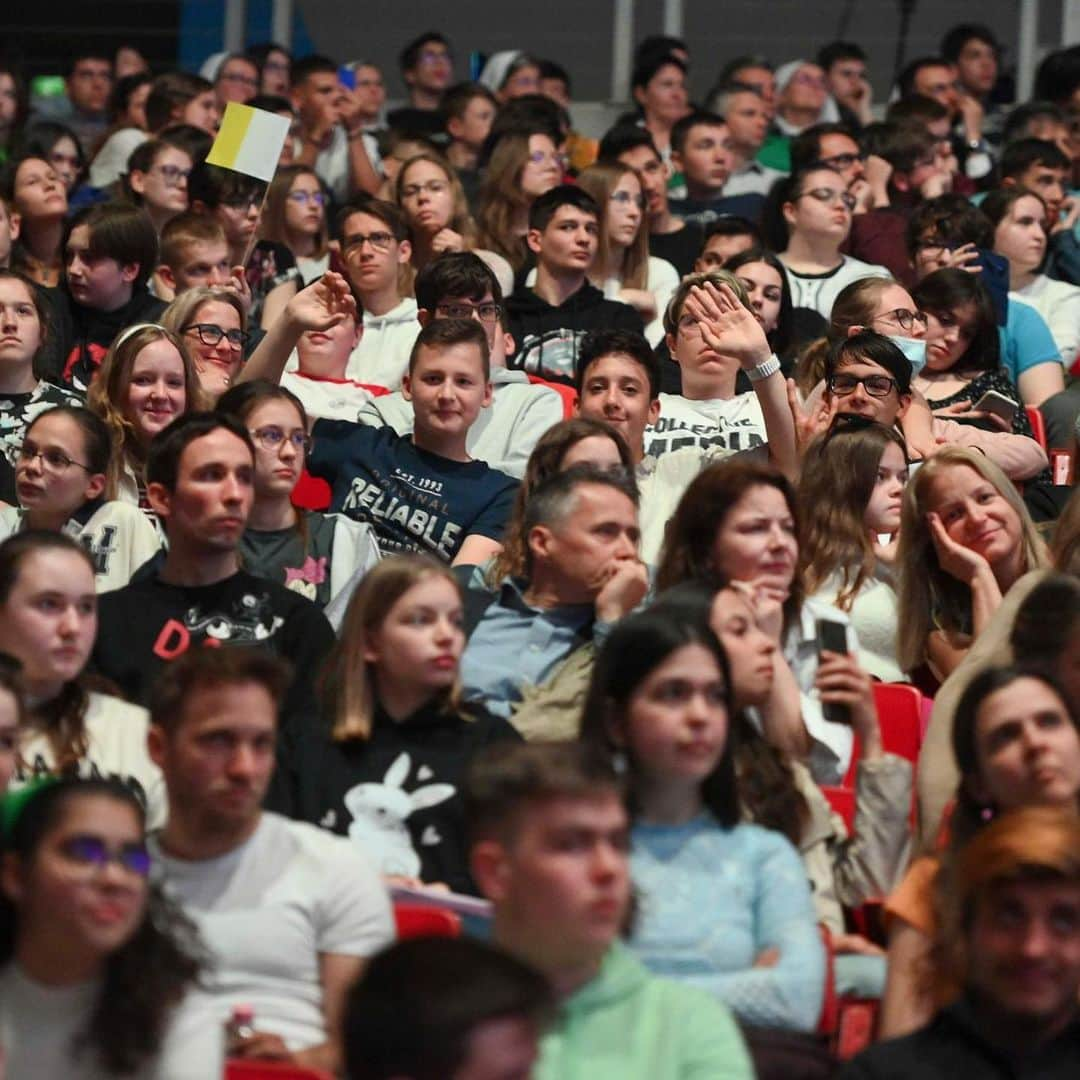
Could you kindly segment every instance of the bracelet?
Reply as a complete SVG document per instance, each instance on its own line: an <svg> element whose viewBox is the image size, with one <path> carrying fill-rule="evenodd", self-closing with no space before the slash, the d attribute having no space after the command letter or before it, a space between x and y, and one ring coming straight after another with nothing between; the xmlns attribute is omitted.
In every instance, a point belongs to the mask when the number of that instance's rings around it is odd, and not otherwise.
<svg viewBox="0 0 1080 1080"><path fill-rule="evenodd" d="M781 370L781 365L779 360L774 353L768 359L752 368L745 369L748 377L751 382L758 382L768 378Z"/></svg>

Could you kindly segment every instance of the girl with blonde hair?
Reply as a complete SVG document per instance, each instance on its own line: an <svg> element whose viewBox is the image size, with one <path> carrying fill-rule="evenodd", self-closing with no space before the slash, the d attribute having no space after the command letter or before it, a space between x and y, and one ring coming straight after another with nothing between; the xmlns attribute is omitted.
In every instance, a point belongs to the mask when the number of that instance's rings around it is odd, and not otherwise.
<svg viewBox="0 0 1080 1080"><path fill-rule="evenodd" d="M145 494L145 471L146 452L152 438L182 413L204 409L205 401L196 370L183 338L160 324L143 323L130 327L118 336L106 354L88 392L87 407L104 421L111 435L113 445L105 496L137 504L149 512Z"/></svg>
<svg viewBox="0 0 1080 1080"><path fill-rule="evenodd" d="M662 317L669 301L679 284L679 273L665 260L649 255L645 213L646 201L640 176L632 167L618 162L599 162L584 169L578 180L579 186L595 199L600 208L598 249L590 273L590 281L604 291L606 298L630 304L638 311L646 325L645 334L653 348L659 344L664 332Z"/></svg>
<svg viewBox="0 0 1080 1080"><path fill-rule="evenodd" d="M313 730L291 753L293 773L287 808L291 815L352 837L388 876L409 885L441 881L457 892L472 892L460 790L470 759L483 745L501 738L520 738L507 722L459 702L459 665L466 638L461 590L451 570L424 555L390 557L377 564L358 585L349 603L338 640L325 669L323 689L329 736Z"/></svg>
<svg viewBox="0 0 1080 1080"><path fill-rule="evenodd" d="M899 620L898 657L901 668L909 673L926 664L938 683L953 671L989 621L1009 589L1024 573L1048 565L1048 553L1019 494L1004 473L982 453L963 447L945 447L921 466L905 493L897 558L899 573Z"/></svg>
<svg viewBox="0 0 1080 1080"><path fill-rule="evenodd" d="M161 318L161 325L183 339L191 356L203 392L211 404L235 381L240 372L247 340L247 313L241 299L231 290L212 288L196 288L185 291L167 307Z"/></svg>

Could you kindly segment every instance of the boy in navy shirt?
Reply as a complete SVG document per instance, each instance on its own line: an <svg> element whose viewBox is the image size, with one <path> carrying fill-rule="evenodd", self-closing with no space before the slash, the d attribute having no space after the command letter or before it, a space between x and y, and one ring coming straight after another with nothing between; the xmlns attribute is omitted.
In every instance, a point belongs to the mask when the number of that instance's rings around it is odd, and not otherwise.
<svg viewBox="0 0 1080 1080"><path fill-rule="evenodd" d="M398 436L392 429L363 427L348 421L317 420L313 428L314 446L308 462L309 472L328 481L332 490L331 510L373 525L384 553L427 552L450 564L479 564L501 550L503 532L512 508L517 482L505 474L471 459L465 447L469 429L492 398L487 337L481 324L472 319L438 319L423 328L414 344L402 390L415 409L413 437Z"/></svg>

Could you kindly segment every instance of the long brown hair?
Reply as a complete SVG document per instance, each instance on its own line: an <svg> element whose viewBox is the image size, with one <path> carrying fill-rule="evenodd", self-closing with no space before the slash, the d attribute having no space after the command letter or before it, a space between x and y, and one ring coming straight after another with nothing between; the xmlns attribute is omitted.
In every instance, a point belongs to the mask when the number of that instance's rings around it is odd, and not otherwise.
<svg viewBox="0 0 1080 1080"><path fill-rule="evenodd" d="M582 172L578 179L578 185L595 199L600 208L598 247L593 263L594 273L598 270L601 278L605 272L611 257L611 240L607 219L608 209L612 194L625 175L633 175L641 182L640 174L629 166L617 161L603 161L591 165ZM643 289L647 288L649 251L648 246L648 225L643 212L635 239L623 254L620 281L624 288ZM594 279L594 283L602 286L602 282Z"/></svg>
<svg viewBox="0 0 1080 1080"><path fill-rule="evenodd" d="M415 229L409 221L402 200L402 191L406 174L413 165L419 162L426 162L440 169L443 173L450 188L453 210L447 227L461 235L467 249L472 250L476 246L477 226L471 215L464 189L456 172L441 155L430 152L423 152L410 157L400 168L395 185L395 199L408 224L410 239L413 243L413 258L416 253Z"/></svg>
<svg viewBox="0 0 1080 1080"><path fill-rule="evenodd" d="M325 196L325 191L321 179L312 167L305 165L291 165L280 168L276 173L268 189L265 207L261 218L260 238L290 247L287 238L286 210L293 183L302 176L314 176ZM316 240L316 249L313 258L322 258L328 250L328 207L325 202L322 224Z"/></svg>
<svg viewBox="0 0 1080 1080"><path fill-rule="evenodd" d="M526 260L526 249L524 238L514 232L515 217L527 212L530 200L521 189L520 181L529 157L529 135L521 133L503 135L498 141L492 153L478 199L479 245L505 257L516 272L522 268Z"/></svg>
<svg viewBox="0 0 1080 1080"><path fill-rule="evenodd" d="M707 581L715 589L728 584L715 562L714 552L716 537L727 515L747 492L758 486L773 487L782 494L799 533L800 514L794 490L788 480L775 468L756 462L730 459L704 469L686 489L668 525L655 582L656 592L662 592L686 580ZM801 606L804 592L800 575L797 570L783 608L785 629L792 624Z"/></svg>
<svg viewBox="0 0 1080 1080"><path fill-rule="evenodd" d="M537 442L527 462L525 472L516 494L513 510L505 532L503 546L485 576L489 586L496 587L506 576L521 576L525 574L526 558L526 539L523 526L526 505L530 494L542 482L561 471L563 461L570 449L579 442L591 437L605 437L611 439L618 451L623 466L632 473L633 463L631 452L621 434L604 422L584 417L575 417L555 424L544 433Z"/></svg>
<svg viewBox="0 0 1080 1080"><path fill-rule="evenodd" d="M432 577L440 577L449 582L459 594L460 586L448 567L425 555L402 555L384 559L371 569L357 587L348 605L337 641L327 661L322 682L323 699L332 722L331 738L337 742L365 741L370 738L377 704L373 673L364 655L370 636L379 629L398 600L413 587ZM440 693L444 709L449 712L457 710L459 691L456 683L451 689Z"/></svg>
<svg viewBox="0 0 1080 1080"><path fill-rule="evenodd" d="M799 541L799 568L806 590L810 595L819 590L833 574L840 573L842 581L835 605L847 612L865 582L873 575L877 560L872 541L864 523L865 510L874 490L881 458L889 443L898 446L907 462L906 446L902 437L893 429L874 423L857 423L862 418L840 415L827 433L812 442L805 456L798 494L803 513Z"/></svg>

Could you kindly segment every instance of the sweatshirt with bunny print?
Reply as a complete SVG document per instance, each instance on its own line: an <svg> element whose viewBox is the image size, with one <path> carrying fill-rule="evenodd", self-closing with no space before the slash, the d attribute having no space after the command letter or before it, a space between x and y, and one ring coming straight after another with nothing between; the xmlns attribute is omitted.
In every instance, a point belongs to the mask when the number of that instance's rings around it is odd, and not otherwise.
<svg viewBox="0 0 1080 1080"><path fill-rule="evenodd" d="M458 893L477 894L469 872L461 788L472 756L492 741L521 738L510 724L470 705L468 712L445 711L435 699L401 721L392 719L378 706L368 741L336 742L317 730L302 731L295 743L282 742L277 773L268 801L272 808L350 838L383 874L418 878L427 883L442 882Z"/></svg>

